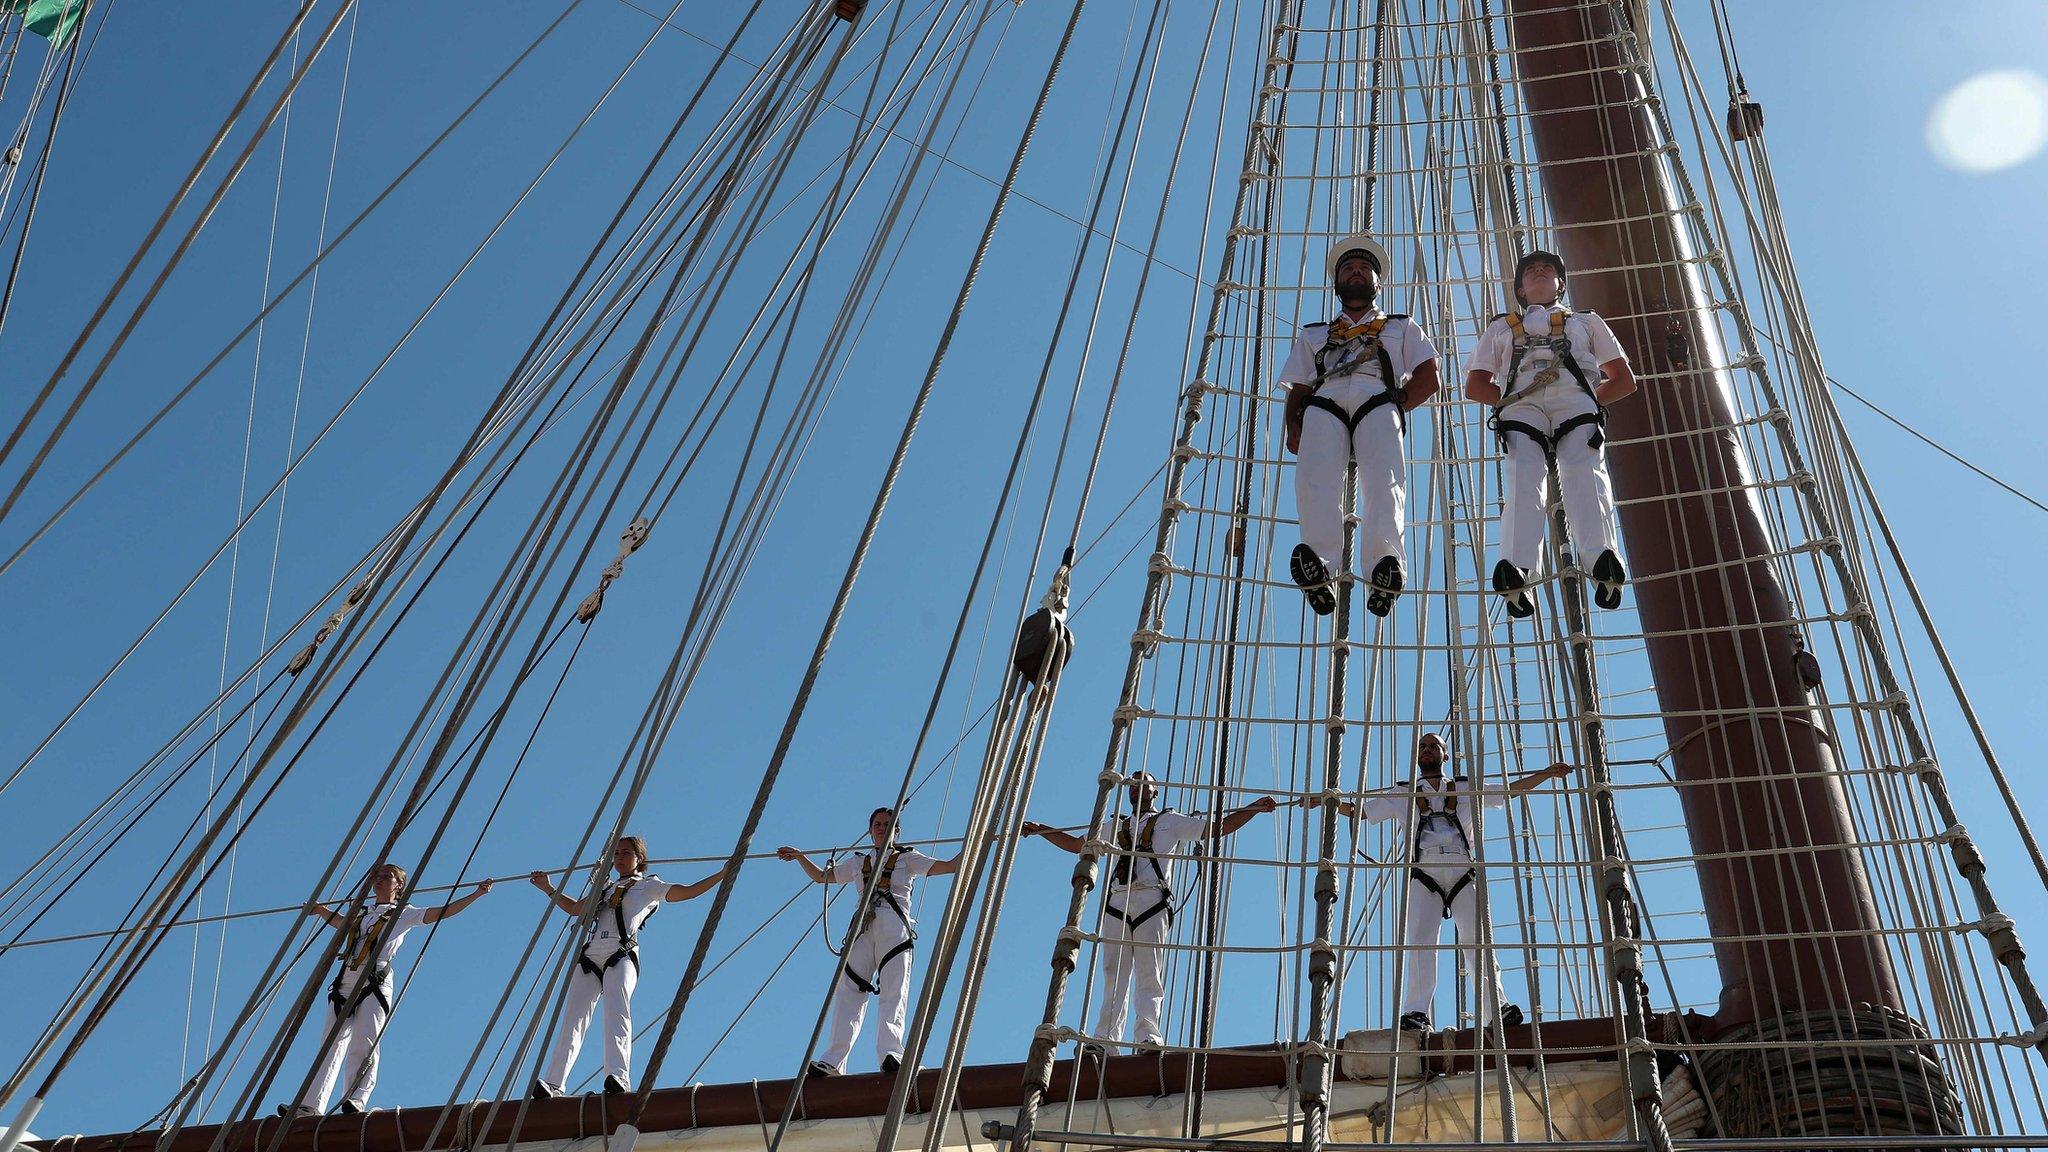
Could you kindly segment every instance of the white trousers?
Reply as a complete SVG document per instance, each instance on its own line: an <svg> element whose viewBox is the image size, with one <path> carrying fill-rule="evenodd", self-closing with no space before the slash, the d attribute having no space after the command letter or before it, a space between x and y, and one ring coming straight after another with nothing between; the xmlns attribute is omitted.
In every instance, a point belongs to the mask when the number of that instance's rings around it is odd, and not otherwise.
<svg viewBox="0 0 2048 1152"><path fill-rule="evenodd" d="M376 1083L378 1071L378 1041L387 1021L385 1006L374 995L366 994L347 1019L336 1026L339 1012L329 1000L328 1022L332 1037L322 1055L313 1077L299 1103L301 1107L323 1112L345 1068L349 1074L343 1096L360 1108L365 1107ZM345 976L343 989L354 988L355 981Z"/></svg>
<svg viewBox="0 0 2048 1152"><path fill-rule="evenodd" d="M1357 467L1359 534L1359 574L1368 575L1383 556L1404 557L1405 490L1404 483L1405 454L1397 408L1392 403L1375 408L1352 432L1333 413L1313 407L1303 412L1295 481L1301 537L1333 573L1343 570L1343 509L1346 464L1355 459ZM1359 382L1344 381L1325 385L1318 394L1354 414L1383 389L1373 378Z"/></svg>
<svg viewBox="0 0 2048 1152"><path fill-rule="evenodd" d="M540 1079L556 1091L564 1090L595 1008L602 1002L605 1047L603 1058L604 1072L630 1086L630 1067L633 1032L631 1000L638 979L638 966L632 959L623 959L604 971L602 982L578 963L571 974L556 1038ZM600 967L616 950L617 941L606 939L587 945L583 955Z"/></svg>
<svg viewBox="0 0 2048 1152"><path fill-rule="evenodd" d="M1566 518L1580 563L1589 569L1603 551L1616 548L1614 496L1604 453L1590 443L1598 427L1589 423L1573 430L1556 447L1556 463ZM1543 447L1527 435L1510 432L1505 437L1507 483L1501 533L1501 557L1524 570L1536 568L1545 534L1549 483L1548 463ZM1548 387L1533 396L1515 401L1500 412L1500 420L1522 422L1551 435L1567 418L1596 411L1595 403L1574 385Z"/></svg>
<svg viewBox="0 0 2048 1152"><path fill-rule="evenodd" d="M1442 928L1446 906L1439 894L1409 873L1404 941L1409 947L1405 961L1402 1014L1430 1011L1438 983ZM1455 924L1459 948L1468 950L1476 967L1480 962L1477 911L1477 886L1483 881L1475 871L1470 881L1463 886L1449 904L1450 920ZM1470 858L1458 853L1423 851L1417 865L1446 893L1473 867ZM1493 974L1493 1001L1505 1005L1496 958ZM1489 1020L1495 1004L1481 1003L1480 1016Z"/></svg>
<svg viewBox="0 0 2048 1152"><path fill-rule="evenodd" d="M832 1004L832 1017L827 1046L819 1059L842 1071L863 1026L870 994L847 975L848 969L877 988L880 1002L876 1046L878 1061L890 1057L902 1058L913 952L907 949L889 958L888 954L910 940L910 928L890 908L877 908L868 926L849 946L836 980Z"/></svg>
<svg viewBox="0 0 2048 1152"><path fill-rule="evenodd" d="M1111 1044L1122 1041L1128 1016L1134 1010L1136 1018L1133 1039L1140 1044L1163 1044L1161 1019L1164 990L1165 951L1160 947L1170 934L1171 916L1165 909L1134 928L1108 910L1116 906L1138 917L1164 897L1158 890L1141 888L1134 891L1112 893L1102 918L1102 938L1098 944L1103 978L1102 1000L1094 1035Z"/></svg>

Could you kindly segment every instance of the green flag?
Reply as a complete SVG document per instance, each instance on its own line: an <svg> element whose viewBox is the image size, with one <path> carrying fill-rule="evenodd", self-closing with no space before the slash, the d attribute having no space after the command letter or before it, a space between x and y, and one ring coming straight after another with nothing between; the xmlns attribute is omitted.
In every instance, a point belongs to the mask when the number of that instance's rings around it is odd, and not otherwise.
<svg viewBox="0 0 2048 1152"><path fill-rule="evenodd" d="M0 0L0 12L17 12L22 14L25 28L50 40L53 47L62 47L74 33L84 16L88 0Z"/></svg>

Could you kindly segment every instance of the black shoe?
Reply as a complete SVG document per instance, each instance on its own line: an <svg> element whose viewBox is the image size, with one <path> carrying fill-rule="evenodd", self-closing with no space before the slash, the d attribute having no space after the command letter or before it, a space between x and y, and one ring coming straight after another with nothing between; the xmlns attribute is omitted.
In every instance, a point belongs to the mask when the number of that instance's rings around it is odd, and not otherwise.
<svg viewBox="0 0 2048 1152"><path fill-rule="evenodd" d="M822 1060L814 1060L808 1067L805 1078L835 1076L839 1074L838 1068Z"/></svg>
<svg viewBox="0 0 2048 1152"><path fill-rule="evenodd" d="M1515 1004L1508 1004L1502 1008L1498 1023L1503 1027L1514 1027L1525 1023L1525 1016L1520 1006Z"/></svg>
<svg viewBox="0 0 2048 1152"><path fill-rule="evenodd" d="M1390 555L1381 558L1374 568L1370 578L1371 591L1365 602L1366 609L1378 618L1387 616L1403 587L1403 575L1401 563L1398 557Z"/></svg>
<svg viewBox="0 0 2048 1152"><path fill-rule="evenodd" d="M901 1061L899 1057L891 1055L883 1057L880 1063L880 1070L883 1075L893 1076L897 1074L901 1066Z"/></svg>
<svg viewBox="0 0 2048 1152"><path fill-rule="evenodd" d="M1289 572L1294 582L1303 589L1307 602L1317 616L1329 616L1337 608L1333 577L1328 568L1314 550L1303 542L1295 546L1290 558Z"/></svg>
<svg viewBox="0 0 2048 1152"><path fill-rule="evenodd" d="M546 1100L558 1097L561 1093L537 1078L531 1086L529 1093L530 1098L534 1100Z"/></svg>
<svg viewBox="0 0 2048 1152"><path fill-rule="evenodd" d="M607 1075L604 1080L602 1088L603 1094L609 1096L627 1094L630 1090L625 1082L615 1075Z"/></svg>
<svg viewBox="0 0 2048 1152"><path fill-rule="evenodd" d="M1432 1030L1432 1023L1428 1013L1421 1011L1414 1011L1403 1015L1400 1019L1399 1024L1400 1030L1405 1031L1428 1032Z"/></svg>
<svg viewBox="0 0 2048 1152"><path fill-rule="evenodd" d="M347 1116L361 1114L365 1109L351 1100L343 1099L335 1109L333 1114Z"/></svg>
<svg viewBox="0 0 2048 1152"><path fill-rule="evenodd" d="M1531 617L1536 609L1526 591L1526 571L1505 559L1501 559L1497 563L1492 575L1493 589L1504 596L1506 611L1510 617L1519 619Z"/></svg>
<svg viewBox="0 0 2048 1152"><path fill-rule="evenodd" d="M316 1115L316 1110L309 1106L301 1104L279 1104L276 1110L280 1117L291 1119L301 1116Z"/></svg>
<svg viewBox="0 0 2048 1152"><path fill-rule="evenodd" d="M1593 565L1591 576L1595 583L1594 600L1597 606L1611 610L1619 607L1622 601L1621 589L1627 582L1626 572L1619 558L1611 548L1603 551Z"/></svg>
<svg viewBox="0 0 2048 1152"><path fill-rule="evenodd" d="M1079 1059L1086 1061L1091 1060L1099 1064L1108 1058L1108 1051L1103 1044L1091 1041L1081 1044L1079 1051Z"/></svg>

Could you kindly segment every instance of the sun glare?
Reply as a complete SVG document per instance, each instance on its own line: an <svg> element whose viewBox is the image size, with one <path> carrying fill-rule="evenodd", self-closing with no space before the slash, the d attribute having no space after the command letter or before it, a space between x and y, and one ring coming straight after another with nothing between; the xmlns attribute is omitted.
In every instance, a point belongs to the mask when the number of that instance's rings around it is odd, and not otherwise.
<svg viewBox="0 0 2048 1152"><path fill-rule="evenodd" d="M1935 103L1926 125L1927 144L1937 160L1948 167L1969 174L1986 174L2019 165L2039 154L2048 142L2048 81L2028 70L2008 69L1978 73L1949 90Z"/></svg>

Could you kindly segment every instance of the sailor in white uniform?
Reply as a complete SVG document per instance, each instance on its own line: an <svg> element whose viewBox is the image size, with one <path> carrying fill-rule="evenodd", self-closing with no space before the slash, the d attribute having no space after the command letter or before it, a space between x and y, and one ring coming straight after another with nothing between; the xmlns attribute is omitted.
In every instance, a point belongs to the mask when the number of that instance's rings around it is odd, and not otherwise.
<svg viewBox="0 0 2048 1152"><path fill-rule="evenodd" d="M1590 557L1595 602L1605 608L1619 607L1626 576L1615 535L1613 490L1603 451L1605 408L1633 393L1637 386L1625 354L1605 321L1594 313L1567 309L1559 304L1567 282L1564 261L1553 253L1538 251L1521 258L1516 272L1516 295L1523 311L1494 318L1480 338L1466 382L1466 398L1494 406L1493 424L1508 460L1499 558L1491 579L1513 617L1528 617L1535 608L1524 586L1544 541L1550 463L1554 459L1572 543L1580 558Z"/></svg>
<svg viewBox="0 0 2048 1152"><path fill-rule="evenodd" d="M1365 234L1340 238L1329 250L1325 268L1343 310L1334 320L1304 325L1277 379L1289 386L1285 407L1286 447L1299 455L1295 478L1302 543L1293 550L1289 571L1318 616L1336 609L1336 577L1343 567L1343 500L1348 463L1357 465L1360 570L1368 574L1367 610L1384 617L1403 586L1405 499L1403 438L1407 412L1425 403L1440 387L1437 353L1429 337L1408 316L1384 314L1374 305L1389 262L1384 249Z"/></svg>
<svg viewBox="0 0 2048 1152"><path fill-rule="evenodd" d="M329 1010L328 1040L306 1092L296 1106L279 1106L280 1114L315 1114L323 1111L344 1069L351 1072L336 1114L362 1113L378 1078L379 1040L389 1018L393 1001L392 961L405 936L415 928L455 915L492 889L492 881L484 879L472 893L440 907L423 909L397 901L407 882L406 870L387 862L372 870L368 881L370 904L346 915L314 901L305 905L305 914L321 918L341 933L340 967L328 993Z"/></svg>
<svg viewBox="0 0 2048 1152"><path fill-rule="evenodd" d="M1103 974L1103 995L1091 1050L1100 1056L1099 1043L1122 1043L1128 1015L1135 1011L1135 1042L1156 1047L1164 1043L1161 1021L1165 970L1164 944L1171 932L1175 899L1172 881L1175 850L1210 836L1210 816L1157 809L1157 781L1142 771L1128 780L1132 815L1115 817L1113 878L1105 895L1099 950ZM1223 815L1217 825L1217 836L1229 836L1258 814L1274 811L1279 805L1269 796ZM1027 821L1021 826L1024 836L1041 836L1058 848L1077 855L1086 847L1083 839L1051 826Z"/></svg>
<svg viewBox="0 0 2048 1152"><path fill-rule="evenodd" d="M638 932L663 902L684 902L707 892L725 876L725 867L694 883L670 885L645 870L649 858L645 839L632 835L621 837L612 848L613 880L597 895L595 908L581 904L554 887L545 872L534 871L529 878L562 912L590 919L588 934L570 975L554 1044L530 1095L539 1100L562 1095L594 1011L602 1001L605 1042L603 1092L610 1095L631 1091L632 997L639 974Z"/></svg>
<svg viewBox="0 0 2048 1152"><path fill-rule="evenodd" d="M1479 942L1477 886L1484 882L1474 864L1474 809L1501 807L1509 795L1524 793L1547 781L1569 775L1575 770L1564 763L1531 771L1509 781L1505 790L1483 790L1467 777L1446 778L1442 769L1447 756L1442 739L1431 732L1417 742L1417 780L1363 795L1357 803L1339 801L1339 813L1369 822L1400 820L1408 822L1408 887L1403 941L1407 948L1400 1027L1423 1032L1432 1028L1431 1008L1438 982L1442 924L1446 919L1455 922L1459 944L1477 956ZM1506 1000L1495 964L1491 997L1481 1004L1482 1019L1490 1014L1494 1003L1502 1004L1499 1022L1507 1027L1523 1023L1522 1009ZM1310 807L1322 802L1312 796L1301 803Z"/></svg>
<svg viewBox="0 0 2048 1152"><path fill-rule="evenodd" d="M856 914L856 927L843 959L833 991L831 1024L825 1049L809 1067L810 1074L824 1076L840 1074L862 1029L870 995L879 995L881 1009L875 1043L882 1073L894 1075L901 1065L915 935L911 906L912 891L917 878L955 874L960 857L942 861L909 847L890 844L897 813L884 806L870 813L869 831L874 853L858 853L823 870L796 849L785 845L776 852L781 859L798 862L815 883L860 884L865 891L873 879L873 895ZM877 858L881 860L879 878L874 875Z"/></svg>

